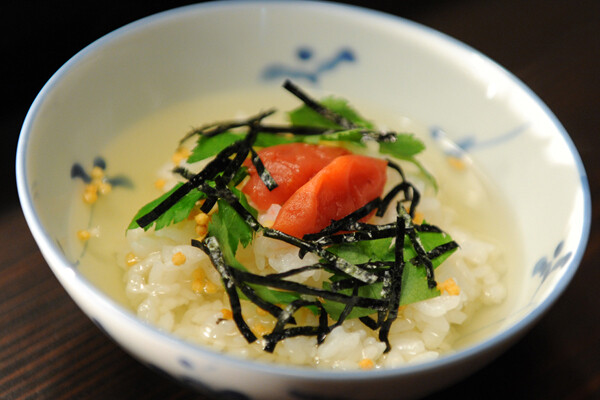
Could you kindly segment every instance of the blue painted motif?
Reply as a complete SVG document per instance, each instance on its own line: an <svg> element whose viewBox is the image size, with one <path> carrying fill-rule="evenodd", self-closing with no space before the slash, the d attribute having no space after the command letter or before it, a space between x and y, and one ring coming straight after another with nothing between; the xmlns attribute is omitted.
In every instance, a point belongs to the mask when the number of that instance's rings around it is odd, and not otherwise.
<svg viewBox="0 0 600 400"><path fill-rule="evenodd" d="M572 256L572 252L568 252L567 254L561 255L564 245L564 241L561 241L557 246L554 251L552 258L550 260L545 257L540 258L537 263L536 263L532 272L532 276L539 275L542 279L540 285L543 283L552 272L565 266L568 262Z"/></svg>
<svg viewBox="0 0 600 400"><path fill-rule="evenodd" d="M442 149L447 156L461 158L466 153L502 144L517 137L529 127L529 123L525 123L509 131L485 140L478 140L474 135L464 136L463 138L453 141L448 138L445 132L441 127L436 126L430 127L430 136L439 144L441 144Z"/></svg>
<svg viewBox="0 0 600 400"><path fill-rule="evenodd" d="M178 360L180 365L187 369L192 370L193 370L193 366L192 363L185 359L181 358Z"/></svg>
<svg viewBox="0 0 600 400"><path fill-rule="evenodd" d="M534 298L545 281L554 271L561 269L567 264L574 253L570 252L563 255L564 241L561 241L556 247L550 260L546 256L540 258L535 265L532 272L532 276L540 275L541 280L532 297L532 299Z"/></svg>
<svg viewBox="0 0 600 400"><path fill-rule="evenodd" d="M111 177L105 174L103 180L108 183L113 187L122 187L130 189L134 187L133 183L130 178L124 175L119 175ZM86 172L85 168L80 163L74 163L71 168L70 173L71 179L81 179L85 184L90 184L92 181L91 173ZM107 167L107 164L104 158L98 156L94 158L93 163L92 162L93 167L98 167L105 171ZM87 240L84 244L81 252L77 259L71 263L74 267L78 266L82 257L86 254L88 246ZM87 228L91 228L94 214L95 205L94 203L90 209L89 222L88 220ZM63 246L57 241L57 242L60 247L63 254L68 254L63 250Z"/></svg>
<svg viewBox="0 0 600 400"><path fill-rule="evenodd" d="M85 170L82 165L78 163L74 163L71 168L70 175L72 179L79 178L86 183L90 183L92 181L92 177ZM105 176L106 182L110 183L114 187L119 187L133 188L133 184L131 180L127 176L121 175L116 176L112 177ZM98 167L102 169L102 170L106 170L107 166L106 162L103 157L97 156L93 161L93 167Z"/></svg>
<svg viewBox="0 0 600 400"><path fill-rule="evenodd" d="M286 65L278 63L274 63L266 66L262 72L262 78L266 80L271 80L284 78L288 78L297 80L304 79L312 83L317 83L323 74L334 70L344 63L351 63L356 62L356 56L354 51L349 48L342 48L335 53L330 57L315 61L315 54L314 50L306 46L302 46L297 49L296 54L296 65Z"/></svg>

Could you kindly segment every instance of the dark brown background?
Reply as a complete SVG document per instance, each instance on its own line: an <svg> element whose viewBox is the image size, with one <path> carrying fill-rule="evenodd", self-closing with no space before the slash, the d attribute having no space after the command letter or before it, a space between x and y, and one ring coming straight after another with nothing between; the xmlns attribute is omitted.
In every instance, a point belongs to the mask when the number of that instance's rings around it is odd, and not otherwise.
<svg viewBox="0 0 600 400"><path fill-rule="evenodd" d="M0 89L2 94L0 112L0 176L3 186L0 201L0 399L195 399L195 394L140 365L101 333L74 304L57 282L42 258L26 226L17 202L14 180L14 154L19 131L27 109L42 86L59 67L87 44L124 24L159 11L190 3L185 1L7 1L0 6ZM520 78L550 107L572 137L582 156L590 181L593 201L598 198L600 158L598 154L600 71L600 1L508 0L504 1L446 0L394 1L383 2L353 2L414 20L453 36L486 54ZM494 362L467 379L431 397L435 399L461 395L467 398L600 399L600 329L598 289L600 276L596 261L599 256L600 230L593 224L588 248L582 264L572 283L550 312L522 340Z"/></svg>

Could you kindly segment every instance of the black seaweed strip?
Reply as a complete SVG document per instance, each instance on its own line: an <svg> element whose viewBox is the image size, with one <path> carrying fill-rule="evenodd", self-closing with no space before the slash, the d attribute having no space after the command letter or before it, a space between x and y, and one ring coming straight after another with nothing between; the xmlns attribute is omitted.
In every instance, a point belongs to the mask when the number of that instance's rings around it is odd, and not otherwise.
<svg viewBox="0 0 600 400"><path fill-rule="evenodd" d="M206 214L210 213L213 208L219 199L215 196L208 196L202 204L200 208L200 211Z"/></svg>
<svg viewBox="0 0 600 400"><path fill-rule="evenodd" d="M432 260L442 255L459 247L459 245L454 241L453 241L440 245L436 247L427 253L427 259ZM415 266L419 266L423 264L419 257L415 257L410 260L411 264Z"/></svg>
<svg viewBox="0 0 600 400"><path fill-rule="evenodd" d="M389 269L393 264L393 262L387 261L371 261L369 262L360 264L356 264L357 267L368 270L377 275L378 277L377 281L382 281L383 274L385 269ZM353 278L345 278L331 283L331 290L335 292L345 289L352 288L356 285L361 286L369 285L367 283L359 281ZM322 268L326 269L326 265Z"/></svg>
<svg viewBox="0 0 600 400"><path fill-rule="evenodd" d="M296 293L314 296L329 300L347 304L354 300L351 296L344 294L308 286L300 283L279 279L272 279L266 276L259 275L244 271L232 269L232 273L238 280L246 282L279 289L297 292ZM366 297L358 297L356 306L375 309L376 310L387 308L387 301L380 299L374 299Z"/></svg>
<svg viewBox="0 0 600 400"><path fill-rule="evenodd" d="M267 341L264 350L268 352L273 352L276 345L281 339L281 333L285 330L285 325L289 323L292 319L293 315L299 308L310 305L314 305L315 301L311 301L302 299L298 299L288 304L278 317L276 324L271 333L263 336Z"/></svg>
<svg viewBox="0 0 600 400"><path fill-rule="evenodd" d="M268 352L272 352L279 341L291 337L303 335L304 336L317 336L317 343L320 344L324 340L325 336L330 330L327 324L327 314L320 302L301 299L293 302L288 305L278 320L272 332L264 336L267 342L264 350ZM290 322L293 313L302 307L315 306L320 308L319 326L304 326L285 329L285 325Z"/></svg>
<svg viewBox="0 0 600 400"><path fill-rule="evenodd" d="M279 307L263 299L257 295L253 288L248 285L244 283L238 284L238 288L248 299L250 301L276 318L279 318L283 310ZM294 322L292 317L291 323L296 323Z"/></svg>
<svg viewBox="0 0 600 400"><path fill-rule="evenodd" d="M406 178L404 173L402 169L399 165L388 158L388 159L385 160L388 162L388 166L393 169L397 171L401 177L403 182L406 181Z"/></svg>
<svg viewBox="0 0 600 400"><path fill-rule="evenodd" d="M321 264L312 264L314 265L310 265L292 269L285 272L279 273L268 274L264 276L266 276L271 278L280 279L299 274L308 271L319 269L323 269L323 265Z"/></svg>
<svg viewBox="0 0 600 400"><path fill-rule="evenodd" d="M379 331L379 339L386 344L385 352L389 352L391 348L389 340L389 331L392 324L397 318L400 301L402 285L402 279L405 265L404 258L404 245L397 246L395 248L395 261L394 265L390 271L391 285L388 298L389 302L389 307L387 317L381 324ZM398 202L397 207L399 214L396 221L397 230L396 237L396 243L403 243L406 233L405 216L406 214L401 211L405 208Z"/></svg>
<svg viewBox="0 0 600 400"><path fill-rule="evenodd" d="M179 175L185 179L189 180L193 178L196 174L193 173L187 169L179 166L177 166L171 171L174 173Z"/></svg>
<svg viewBox="0 0 600 400"><path fill-rule="evenodd" d="M248 210L240 203L238 197L227 187L218 185L215 189L207 185L203 185L201 188L202 191L211 196L219 197L226 201L244 220L254 231L257 231L264 228Z"/></svg>
<svg viewBox="0 0 600 400"><path fill-rule="evenodd" d="M301 100L310 108L329 120L335 123L341 127L347 129L358 127L350 121L344 117L330 110L322 105L318 102L311 98L290 81L286 80L284 83L283 87Z"/></svg>
<svg viewBox="0 0 600 400"><path fill-rule="evenodd" d="M210 162L206 166L202 171L195 175L147 214L141 217L136 221L140 227L144 228L156 220L165 212L173 206L194 188L198 187L206 181L212 179L230 163L229 156L235 153L244 141L238 141L224 149Z"/></svg>
<svg viewBox="0 0 600 400"><path fill-rule="evenodd" d="M266 125L257 125L257 130L261 133L275 134L286 133L291 133L295 135L311 136L327 134L337 132L334 130L327 128L305 126L287 125L289 126Z"/></svg>
<svg viewBox="0 0 600 400"><path fill-rule="evenodd" d="M442 233L443 231L438 227L434 225L426 224L417 225L415 224L414 226L415 230L419 232L430 233Z"/></svg>
<svg viewBox="0 0 600 400"><path fill-rule="evenodd" d="M323 306L320 302L317 302L320 309L319 322L318 332L317 339L317 344L321 344L325 339L326 335L330 332L330 330L328 326L328 315Z"/></svg>
<svg viewBox="0 0 600 400"><path fill-rule="evenodd" d="M375 331L375 330L379 329L379 324L369 316L365 316L359 318L360 321L369 328Z"/></svg>
<svg viewBox="0 0 600 400"><path fill-rule="evenodd" d="M265 185L270 192L278 186L278 184L269 172L265 167L257 152L252 148L250 150L252 155L251 160L256 169L257 172L260 178Z"/></svg>
<svg viewBox="0 0 600 400"><path fill-rule="evenodd" d="M237 153L233 160L226 166L221 175L217 176L215 180L219 182L221 185L226 186L233 179L237 172L240 168L250 152L250 147L248 147L241 149Z"/></svg>
<svg viewBox="0 0 600 400"><path fill-rule="evenodd" d="M277 343L288 338L300 336L319 336L321 331L320 326L299 326L285 329L275 334L268 334L263 337L267 340L267 343L263 349L264 351L272 353ZM319 339L317 339L317 340L319 344Z"/></svg>
<svg viewBox="0 0 600 400"><path fill-rule="evenodd" d="M369 130L371 131L367 131L363 132L363 136L364 136L370 139L373 139L378 142L389 143L391 143L396 142L397 138L397 133L395 132L380 132Z"/></svg>
<svg viewBox="0 0 600 400"><path fill-rule="evenodd" d="M350 302L345 305L345 306L337 321L330 327L330 331L336 327L340 326L347 318L355 306L355 302ZM355 284L353 288L352 295L355 299L358 295L359 285Z"/></svg>
<svg viewBox="0 0 600 400"><path fill-rule="evenodd" d="M434 276L434 268L426 250L424 249L420 240L416 233L414 226L410 217L401 205L398 205L399 215L404 221L406 232L417 255L418 264L423 265L426 269L426 274L429 288L431 289L437 286Z"/></svg>
<svg viewBox="0 0 600 400"><path fill-rule="evenodd" d="M389 270L385 271L382 288L381 297L386 299L391 302L393 302L396 294L395 291L397 289L394 285L393 277L397 275L393 272L397 267L396 259L393 264ZM380 310L377 313L377 326L381 327L385 321L387 316L389 316L389 309L386 316L386 312ZM395 251L397 258L397 250L396 253Z"/></svg>
<svg viewBox="0 0 600 400"><path fill-rule="evenodd" d="M419 192L411 183L412 193L412 197L410 203L410 208L409 213L412 218L414 218L416 210L420 201L420 197L421 197Z"/></svg>
<svg viewBox="0 0 600 400"><path fill-rule="evenodd" d="M227 265L224 259L217 240L214 236L210 236L205 239L203 243L198 241L193 240L191 244L202 249L208 255L211 260L213 265L221 276L224 288L227 293L229 300L234 321L240 332L249 343L255 342L256 337L248 326L243 317L239 297L237 293L235 275L231 272L236 271Z"/></svg>
<svg viewBox="0 0 600 400"><path fill-rule="evenodd" d="M406 182L407 180L405 175L401 167L390 159L386 159L387 163L388 161L388 166L398 172L402 180L402 182ZM409 199L410 195L408 188L408 187L404 190L404 195L405 199Z"/></svg>
<svg viewBox="0 0 600 400"><path fill-rule="evenodd" d="M361 219L367 216L371 212L380 206L381 200L380 198L376 198L348 215L338 220L331 221L330 225L318 232L317 233L307 234L303 236L303 240L317 240L323 237L334 234L342 230L356 230L355 224Z"/></svg>
<svg viewBox="0 0 600 400"><path fill-rule="evenodd" d="M348 243L356 243L354 242L373 240L384 238L393 237L394 235L395 227L379 230L357 231L341 234L334 235L324 238L318 240L315 242L322 245L326 245Z"/></svg>
<svg viewBox="0 0 600 400"><path fill-rule="evenodd" d="M321 257L327 261L328 266L355 278L363 282L372 283L377 280L377 276L359 268L355 265L342 258L339 257L323 248L323 247L315 243L308 242L290 235L288 235L280 231L269 228L264 228L264 235L271 238L278 239L293 245L301 249L315 254Z"/></svg>
<svg viewBox="0 0 600 400"><path fill-rule="evenodd" d="M193 129L180 140L180 144L181 144L194 135L200 135L210 137L223 133L231 129L239 128L240 127L253 125L276 112L276 109L270 109L247 119L239 121L225 121L212 123Z"/></svg>
<svg viewBox="0 0 600 400"><path fill-rule="evenodd" d="M405 193L405 200L411 201L411 217L414 217L414 213L416 209L416 204L412 205L416 197L418 202L419 197L418 193L412 184L408 182L401 182L401 183L393 187L386 195L382 201L381 206L378 211L377 216L381 217L384 215L387 209L394 198L401 191ZM407 190L413 188L413 196L406 196Z"/></svg>

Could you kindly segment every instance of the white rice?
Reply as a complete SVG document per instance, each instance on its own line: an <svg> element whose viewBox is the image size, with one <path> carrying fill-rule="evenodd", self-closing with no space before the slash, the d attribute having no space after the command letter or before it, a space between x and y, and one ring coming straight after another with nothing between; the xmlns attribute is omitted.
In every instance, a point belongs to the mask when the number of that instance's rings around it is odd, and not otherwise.
<svg viewBox="0 0 600 400"><path fill-rule="evenodd" d="M463 230L455 222L455 212L440 204L436 197L424 195L419 208L429 222L437 225L451 234L462 247L436 270L436 281L441 282L452 277L460 288L460 295L449 295L446 291L438 297L403 307L396 322L392 325L389 336L392 350L384 354L385 344L377 340L377 334L357 320L349 320L331 332L319 347L314 337L295 337L279 342L272 354L263 351L264 341L260 339L250 345L246 342L231 319L224 319L223 309L229 309L228 299L220 283L220 277L205 254L187 243L195 236L193 221L187 221L157 231L131 230L128 234L130 249L140 261L131 267L124 266L127 296L139 317L163 329L192 342L209 346L213 349L242 357L265 361L328 369L352 370L365 367L364 360L371 360L374 368L392 367L434 359L453 350L452 344L456 336L456 328L465 323L483 306L501 303L506 295L506 289L501 280L502 272L497 261L499 252L496 246ZM297 248L275 240L259 236L248 248L238 250L238 258L249 269L262 274L283 271L316 262L318 257L308 253L302 261L297 255ZM260 312L252 303L242 301L243 314L249 326L256 331L270 332L276 322L273 317ZM220 290L216 293L195 292L191 287L198 273ZM309 271L294 279L318 286L325 272ZM295 318L305 323L318 324L317 317L303 309ZM261 222L275 219L278 208L273 206L267 213L259 217ZM178 252L184 253L186 260L182 265L173 265L172 256ZM383 217L382 222L395 217L390 214Z"/></svg>

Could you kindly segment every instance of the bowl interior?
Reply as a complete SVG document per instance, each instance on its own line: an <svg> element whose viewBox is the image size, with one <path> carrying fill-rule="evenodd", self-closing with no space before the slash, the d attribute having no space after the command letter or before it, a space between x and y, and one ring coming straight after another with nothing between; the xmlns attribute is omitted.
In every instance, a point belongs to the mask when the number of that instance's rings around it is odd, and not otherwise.
<svg viewBox="0 0 600 400"><path fill-rule="evenodd" d="M475 51L440 34L407 21L357 9L320 3L249 3L207 4L164 13L125 27L97 41L73 58L48 82L30 110L22 132L17 163L19 188L25 214L45 257L58 254L59 263L49 262L55 270L76 270L77 255L70 250L72 238L70 207L80 187L69 175L75 162L87 167L126 130L148 116L206 96L223 99L223 94L261 92L265 101L245 100L251 111L283 97L280 84L288 77L311 92L332 92L359 104L397 114L392 121L401 124L405 117L423 127L422 132L440 152L469 157L482 170L503 197L514 216L514 223L521 235L522 249L514 274L520 283L510 310L476 330L515 333L519 324L527 325L544 311L569 281L584 251L590 214L589 193L583 167L565 131L539 99L510 74ZM203 122L196 119L183 121L184 127Z"/></svg>

